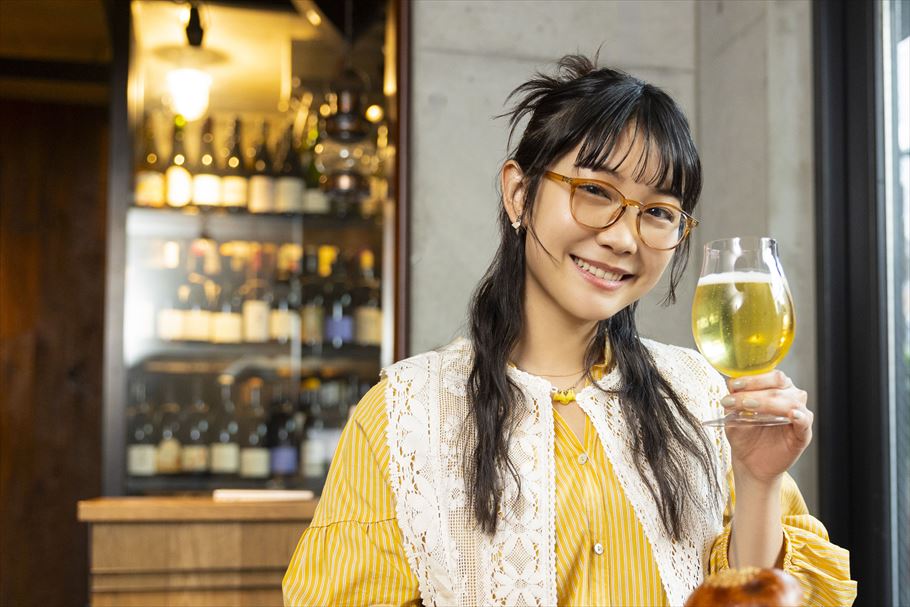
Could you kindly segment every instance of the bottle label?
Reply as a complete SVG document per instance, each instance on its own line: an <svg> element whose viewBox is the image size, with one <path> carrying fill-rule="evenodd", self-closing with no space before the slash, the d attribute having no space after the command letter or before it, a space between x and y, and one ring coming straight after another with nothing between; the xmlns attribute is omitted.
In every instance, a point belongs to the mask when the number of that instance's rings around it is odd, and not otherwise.
<svg viewBox="0 0 910 607"><path fill-rule="evenodd" d="M382 339L382 313L380 308L372 307L358 307L355 311L355 341L360 344L365 345L381 345Z"/></svg>
<svg viewBox="0 0 910 607"><path fill-rule="evenodd" d="M302 308L301 313L302 320L301 337L302 341L309 345L317 345L322 343L324 332L324 309L320 306L307 305Z"/></svg>
<svg viewBox="0 0 910 607"><path fill-rule="evenodd" d="M243 317L244 337L247 342L255 342L260 343L269 341L269 318L270 308L267 302L260 300L248 300L243 303Z"/></svg>
<svg viewBox="0 0 910 607"><path fill-rule="evenodd" d="M213 473L220 474L235 474L239 471L240 463L240 451L238 443L213 443L210 448L211 454L211 469Z"/></svg>
<svg viewBox="0 0 910 607"><path fill-rule="evenodd" d="M325 336L327 340L336 344L347 343L353 341L353 318L350 316L334 317L330 316L325 319Z"/></svg>
<svg viewBox="0 0 910 607"><path fill-rule="evenodd" d="M259 213L273 212L275 209L275 180L271 177L263 175L254 175L249 182L249 196L248 207L250 212Z"/></svg>
<svg viewBox="0 0 910 607"><path fill-rule="evenodd" d="M295 339L301 332L301 324L300 317L293 310L272 310L270 314L270 335L271 339L284 343Z"/></svg>
<svg viewBox="0 0 910 607"><path fill-rule="evenodd" d="M170 341L182 340L184 335L183 311L172 308L166 308L159 311L157 317L157 331L159 339Z"/></svg>
<svg viewBox="0 0 910 607"><path fill-rule="evenodd" d="M305 441L302 451L302 468L304 476L311 478L322 476L325 470L325 460L326 458L324 445L320 436L314 436Z"/></svg>
<svg viewBox="0 0 910 607"><path fill-rule="evenodd" d="M243 318L241 313L217 312L212 314L212 341L215 343L241 343L243 340Z"/></svg>
<svg viewBox="0 0 910 607"><path fill-rule="evenodd" d="M269 474L270 456L268 449L262 448L243 448L240 453L240 476L247 478L267 478Z"/></svg>
<svg viewBox="0 0 910 607"><path fill-rule="evenodd" d="M271 448L271 470L273 474L284 476L292 476L297 474L299 455L298 449L292 445L285 445Z"/></svg>
<svg viewBox="0 0 910 607"><path fill-rule="evenodd" d="M211 313L207 310L192 309L184 312L184 331L183 339L195 341L209 341L211 334Z"/></svg>
<svg viewBox="0 0 910 607"><path fill-rule="evenodd" d="M181 451L181 467L184 472L195 473L208 471L209 448L208 445L184 445Z"/></svg>
<svg viewBox="0 0 910 607"><path fill-rule="evenodd" d="M130 476L153 476L156 472L157 449L155 445L136 444L127 446L127 471Z"/></svg>
<svg viewBox="0 0 910 607"><path fill-rule="evenodd" d="M303 180L297 177L291 177L286 176L277 178L275 189L275 211L285 213L293 213L302 212L304 208L303 196L304 190Z"/></svg>
<svg viewBox="0 0 910 607"><path fill-rule="evenodd" d="M192 200L194 204L202 206L213 206L218 205L221 199L221 178L213 174L198 174L193 176L193 193Z"/></svg>
<svg viewBox="0 0 910 607"><path fill-rule="evenodd" d="M135 183L134 201L137 206L158 207L163 207L165 200L165 179L163 173L156 171L140 171L136 174Z"/></svg>
<svg viewBox="0 0 910 607"><path fill-rule="evenodd" d="M181 448L180 442L175 438L169 438L161 441L158 446L157 453L157 472L160 474L174 474L180 472Z"/></svg>
<svg viewBox="0 0 910 607"><path fill-rule="evenodd" d="M248 187L248 181L245 177L239 176L224 176L221 181L221 202L226 207L246 207L247 203Z"/></svg>
<svg viewBox="0 0 910 607"><path fill-rule="evenodd" d="M166 200L169 205L175 207L182 207L187 205L191 201L192 195L192 178L188 170L184 167L173 165L168 168L165 175L166 179Z"/></svg>
<svg viewBox="0 0 910 607"><path fill-rule="evenodd" d="M327 214L330 210L330 202L325 193L318 188L307 188L303 195L303 200L304 212L316 214Z"/></svg>

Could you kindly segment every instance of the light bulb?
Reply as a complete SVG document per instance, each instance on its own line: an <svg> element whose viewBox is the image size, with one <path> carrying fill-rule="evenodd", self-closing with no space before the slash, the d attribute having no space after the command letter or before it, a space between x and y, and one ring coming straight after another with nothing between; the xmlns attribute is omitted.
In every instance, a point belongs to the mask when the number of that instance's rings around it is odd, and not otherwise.
<svg viewBox="0 0 910 607"><path fill-rule="evenodd" d="M167 75L167 83L172 102L172 108L174 112L183 116L189 121L195 120L202 117L206 113L209 103L209 93L212 80L210 75L200 70L191 68L181 68L170 71Z"/></svg>

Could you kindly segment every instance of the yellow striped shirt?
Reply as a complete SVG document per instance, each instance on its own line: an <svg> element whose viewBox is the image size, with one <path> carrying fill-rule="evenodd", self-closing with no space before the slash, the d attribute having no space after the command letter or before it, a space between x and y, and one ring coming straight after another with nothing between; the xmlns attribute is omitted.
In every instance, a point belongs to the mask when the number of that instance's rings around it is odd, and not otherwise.
<svg viewBox="0 0 910 607"><path fill-rule="evenodd" d="M311 525L302 535L283 581L284 605L420 605L419 590L402 545L388 472L389 453L386 440L385 379L364 396L341 437L319 505ZM585 421L584 439L581 443L554 408L557 513L556 520L557 593L559 605L668 605L649 543L631 505L626 498L589 419ZM857 586L849 577L849 552L830 543L825 528L810 515L794 481L787 475L781 494L785 543L783 567L800 581L806 595L806 605L851 605ZM725 514L725 529L715 543L709 560L711 572L728 567L727 550L733 501Z"/></svg>

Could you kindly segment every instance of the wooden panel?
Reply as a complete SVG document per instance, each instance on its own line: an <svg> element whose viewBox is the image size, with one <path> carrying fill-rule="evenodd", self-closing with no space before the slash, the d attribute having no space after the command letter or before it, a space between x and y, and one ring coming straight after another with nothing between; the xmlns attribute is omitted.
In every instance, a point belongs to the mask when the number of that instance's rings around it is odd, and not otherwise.
<svg viewBox="0 0 910 607"><path fill-rule="evenodd" d="M0 504L0 605L45 605L82 604L87 598L87 529L75 519L75 501L100 494L100 467L101 363L104 293L107 111L99 108L0 101Z"/></svg>
<svg viewBox="0 0 910 607"><path fill-rule="evenodd" d="M274 590L248 590L244 591L218 590L167 592L143 592L93 593L91 601L92 607L222 607L281 607L283 603L280 589Z"/></svg>
<svg viewBox="0 0 910 607"><path fill-rule="evenodd" d="M280 588L285 568L269 570L163 572L145 573L131 573L97 574L93 576L91 587L92 593L107 592L145 592L166 590L173 591L183 590L240 589L271 589Z"/></svg>
<svg viewBox="0 0 910 607"><path fill-rule="evenodd" d="M275 568L285 570L301 535L306 526L305 522L194 523L162 523L95 523L92 527L91 560L93 574L123 572L173 571L209 569L231 570Z"/></svg>
<svg viewBox="0 0 910 607"><path fill-rule="evenodd" d="M266 520L311 521L318 500L259 502L214 502L211 497L149 497L99 498L78 503L78 516L80 521L93 522L164 521L238 521L243 520L262 521Z"/></svg>

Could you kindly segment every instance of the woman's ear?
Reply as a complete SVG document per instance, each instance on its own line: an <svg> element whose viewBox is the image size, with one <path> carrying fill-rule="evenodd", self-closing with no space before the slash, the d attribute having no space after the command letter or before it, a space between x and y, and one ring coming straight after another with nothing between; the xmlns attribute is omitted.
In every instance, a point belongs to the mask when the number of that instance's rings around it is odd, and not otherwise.
<svg viewBox="0 0 910 607"><path fill-rule="evenodd" d="M501 189L503 196L503 204L511 222L522 220L525 201L526 189L523 172L519 165L513 160L509 160L503 166L500 177L501 181Z"/></svg>

